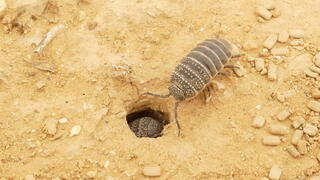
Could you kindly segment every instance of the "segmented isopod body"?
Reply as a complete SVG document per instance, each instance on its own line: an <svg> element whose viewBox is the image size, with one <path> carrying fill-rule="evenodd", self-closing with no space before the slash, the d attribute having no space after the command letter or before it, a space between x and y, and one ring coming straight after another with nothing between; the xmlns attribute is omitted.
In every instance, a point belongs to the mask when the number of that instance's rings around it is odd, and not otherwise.
<svg viewBox="0 0 320 180"><path fill-rule="evenodd" d="M177 119L177 109L179 102L191 99L197 96L209 83L220 71L220 70L224 68L231 58L242 56L239 54L233 54L234 50L234 46L226 40L218 38L214 39L208 39L200 43L185 56L182 60L176 67L172 73L169 88L169 94L165 95L160 95L149 93L145 93L146 95L150 95L158 97L165 98L172 96L176 99L175 112L175 117L178 128L180 131L180 126Z"/></svg>

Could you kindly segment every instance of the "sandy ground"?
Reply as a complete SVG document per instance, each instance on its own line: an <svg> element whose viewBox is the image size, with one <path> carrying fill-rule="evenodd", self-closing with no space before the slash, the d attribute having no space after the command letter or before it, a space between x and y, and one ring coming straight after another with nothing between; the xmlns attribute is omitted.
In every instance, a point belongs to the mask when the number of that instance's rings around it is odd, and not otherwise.
<svg viewBox="0 0 320 180"><path fill-rule="evenodd" d="M319 117L319 113L311 112L306 105L311 98L311 90L320 86L320 81L305 76L303 71L311 65L313 56L320 51L320 28L319 0L309 1L289 0L279 1L275 4L281 12L280 16L264 22L258 22L255 10L258 2L254 0L204 0L200 1L194 0L134 0L80 0L76 1L66 0L45 1L35 0L7 0L7 9L1 13L0 38L0 175L3 179L22 179L28 175L38 179L89 179L150 179L142 174L142 167L155 164L161 167L161 176L152 179L257 179L268 176L271 166L278 165L282 170L281 179L308 179L312 176L319 175L319 161L315 158L319 152L319 133L314 137L303 137L308 143L308 153L298 158L294 158L284 149L289 145L294 129L290 126L293 118L301 116L309 122L311 117ZM190 101L182 103L179 109L179 116L182 129L182 136L178 137L174 119L166 126L162 138L138 138L129 130L125 116L139 106L140 94L147 91L166 95L171 72L181 59L198 43L208 38L213 38L218 35L237 45L246 56L232 60L231 65L238 61L244 66L247 73L242 77L238 77L232 73L230 77L218 76L215 80L223 85L212 93L213 99L206 105L200 96ZM290 54L286 57L275 58L270 56L264 57L266 64L272 61L278 68L279 72L277 81L270 81L266 76L256 72L249 61L251 57L258 57L267 36L291 28L299 28L305 30L304 43L308 48L295 48L289 46ZM275 147L266 146L261 143L262 136L269 135L268 128L271 124L279 124L290 127L290 132L281 138L283 142ZM33 53L35 47L49 30L59 24L67 25L41 53ZM174 102L173 98L167 99L147 98L148 106L163 111L171 116ZM267 118L266 125L260 129L252 128L252 119L258 115ZM279 112L287 108L292 109L293 113L290 118L280 122L276 119ZM292 92L282 103L273 94ZM80 133L70 137L71 128L77 125L81 127ZM57 123L60 118L67 118L67 123ZM277 47L281 47L290 45L277 43ZM310 122L314 124L319 127L319 122Z"/></svg>

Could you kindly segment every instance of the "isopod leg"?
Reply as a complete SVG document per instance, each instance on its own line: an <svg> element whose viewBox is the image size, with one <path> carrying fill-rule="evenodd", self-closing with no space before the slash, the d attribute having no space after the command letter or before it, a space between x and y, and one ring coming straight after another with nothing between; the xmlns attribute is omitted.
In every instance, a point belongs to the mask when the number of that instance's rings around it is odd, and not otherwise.
<svg viewBox="0 0 320 180"><path fill-rule="evenodd" d="M239 67L234 65L225 65L224 68L238 69L239 69Z"/></svg>
<svg viewBox="0 0 320 180"><path fill-rule="evenodd" d="M218 75L222 75L227 77L230 76L230 73L226 72L219 72Z"/></svg>
<svg viewBox="0 0 320 180"><path fill-rule="evenodd" d="M178 129L178 136L180 136L180 128L181 130L180 125L178 119L178 106L180 102L181 101L177 101L175 104L174 108L174 112L176 124Z"/></svg>
<svg viewBox="0 0 320 180"><path fill-rule="evenodd" d="M236 58L246 55L244 54L235 54L234 56L233 54L231 58Z"/></svg>
<svg viewBox="0 0 320 180"><path fill-rule="evenodd" d="M204 98L204 102L207 103L211 100L212 96L211 95L211 86L210 85L211 84L207 85L203 91Z"/></svg>

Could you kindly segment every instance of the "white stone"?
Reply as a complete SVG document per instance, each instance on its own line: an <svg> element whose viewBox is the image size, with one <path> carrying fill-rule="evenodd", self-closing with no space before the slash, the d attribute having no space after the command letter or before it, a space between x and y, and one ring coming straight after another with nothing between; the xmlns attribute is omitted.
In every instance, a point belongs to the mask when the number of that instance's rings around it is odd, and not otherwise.
<svg viewBox="0 0 320 180"><path fill-rule="evenodd" d="M64 124L69 122L69 120L68 119L64 117L64 118L59 119L58 121L60 124Z"/></svg>
<svg viewBox="0 0 320 180"><path fill-rule="evenodd" d="M281 176L282 172L282 171L279 166L275 165L273 165L270 170L269 175L270 180L279 180Z"/></svg>
<svg viewBox="0 0 320 180"><path fill-rule="evenodd" d="M260 128L264 126L265 122L265 118L261 116L257 116L253 119L252 126L256 128Z"/></svg>
<svg viewBox="0 0 320 180"><path fill-rule="evenodd" d="M272 16L272 13L264 7L263 6L260 6L256 7L256 11L255 9L256 14L263 18L267 20L270 20Z"/></svg>
<svg viewBox="0 0 320 180"><path fill-rule="evenodd" d="M281 31L278 36L278 41L282 43L286 43L288 41L289 37L289 35L287 31Z"/></svg>
<svg viewBox="0 0 320 180"><path fill-rule="evenodd" d="M70 136L74 136L79 134L81 130L81 126L77 125L75 126L73 126L70 132Z"/></svg>

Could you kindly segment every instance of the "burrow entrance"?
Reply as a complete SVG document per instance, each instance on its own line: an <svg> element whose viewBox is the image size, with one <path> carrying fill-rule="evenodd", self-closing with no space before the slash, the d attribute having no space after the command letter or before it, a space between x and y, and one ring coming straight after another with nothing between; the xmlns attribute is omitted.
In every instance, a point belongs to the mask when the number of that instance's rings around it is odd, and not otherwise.
<svg viewBox="0 0 320 180"><path fill-rule="evenodd" d="M137 137L143 137L156 138L162 136L162 132L164 128L164 126L168 124L169 122L169 115L166 113L159 111L154 110L150 108L145 108L145 109L137 111L132 112L127 115L126 118L128 125Z"/></svg>

